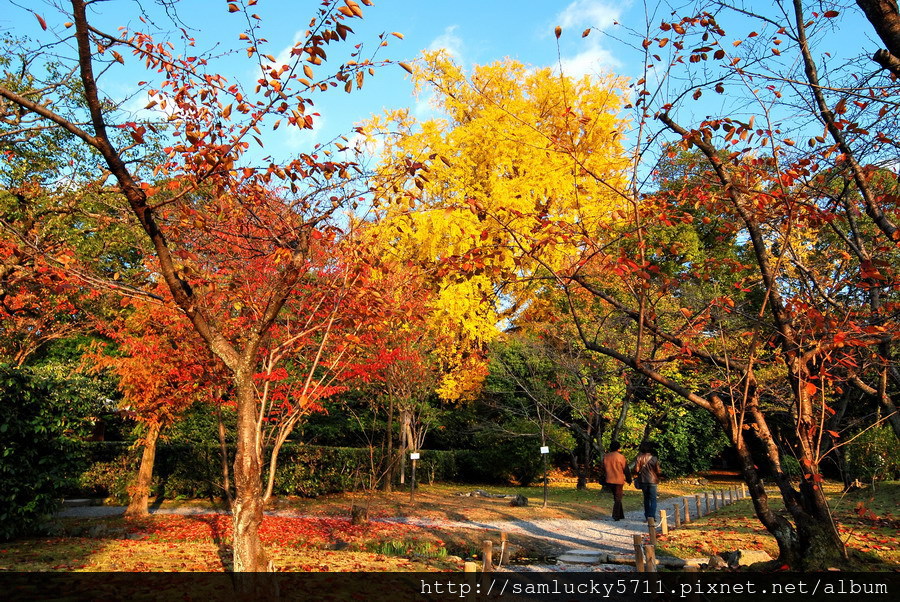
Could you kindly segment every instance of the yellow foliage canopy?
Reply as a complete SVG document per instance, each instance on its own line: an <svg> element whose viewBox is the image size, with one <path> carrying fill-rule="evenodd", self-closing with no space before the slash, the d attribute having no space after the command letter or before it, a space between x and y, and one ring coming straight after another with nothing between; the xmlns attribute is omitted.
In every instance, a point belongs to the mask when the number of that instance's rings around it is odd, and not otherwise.
<svg viewBox="0 0 900 602"><path fill-rule="evenodd" d="M469 78L444 51L425 53L412 73L418 92L430 90L438 117L419 123L405 110L387 114L366 124L365 132L383 147L382 161L375 179L378 237L394 254L433 266L437 293L432 308L432 327L457 332L456 344L442 352L449 364L455 355L458 369L447 377L440 393L448 399L464 396L485 373L484 364L473 364L474 353L496 335L499 316L492 301L500 283L524 282L543 264L558 270L572 259L573 233L589 234L611 221L615 211L621 208L627 160L620 144L626 124L618 115L622 105L623 81L614 77L571 79L544 69L533 69L510 59L475 68Z"/></svg>

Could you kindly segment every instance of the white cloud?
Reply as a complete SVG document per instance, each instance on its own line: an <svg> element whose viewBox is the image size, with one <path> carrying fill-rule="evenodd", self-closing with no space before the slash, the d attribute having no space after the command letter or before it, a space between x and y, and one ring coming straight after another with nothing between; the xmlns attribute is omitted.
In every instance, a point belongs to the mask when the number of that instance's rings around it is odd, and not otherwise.
<svg viewBox="0 0 900 602"><path fill-rule="evenodd" d="M430 43L428 49L433 51L436 50L444 50L449 53L452 58L458 63L463 64L463 48L464 44L462 39L455 33L458 28L458 25L452 25L445 28L444 32Z"/></svg>
<svg viewBox="0 0 900 602"><path fill-rule="evenodd" d="M594 27L604 30L620 19L621 9L630 3L626 0L614 5L604 1L594 0L575 0L556 16L556 24L564 28L571 27L585 28Z"/></svg>
<svg viewBox="0 0 900 602"><path fill-rule="evenodd" d="M575 0L555 17L555 24L563 28L576 30L568 34L573 38L584 29L591 28L602 30L608 29L620 20L622 12L632 2L625 0L613 4L605 0ZM602 46L600 38L595 34L586 38L579 38L579 52L574 55L564 55L561 60L562 72L568 76L579 77L586 75L594 75L614 70L622 65L610 51Z"/></svg>
<svg viewBox="0 0 900 602"><path fill-rule="evenodd" d="M579 78L585 75L598 75L607 72L616 70L621 64L610 51L602 47L598 41L591 41L586 49L573 56L564 56L561 60L562 72L567 76Z"/></svg>
<svg viewBox="0 0 900 602"><path fill-rule="evenodd" d="M131 114L132 119L138 121L169 121L176 117L177 104L167 95L161 92L152 95L142 92L132 97L129 101L122 106L123 110ZM153 107L147 108L151 102L157 102Z"/></svg>
<svg viewBox="0 0 900 602"><path fill-rule="evenodd" d="M287 127L285 134L279 137L279 141L284 149L288 151L305 152L313 152L315 144L326 142L320 138L325 128L326 121L325 117L321 115L317 116L313 115L313 129L302 128L294 126Z"/></svg>

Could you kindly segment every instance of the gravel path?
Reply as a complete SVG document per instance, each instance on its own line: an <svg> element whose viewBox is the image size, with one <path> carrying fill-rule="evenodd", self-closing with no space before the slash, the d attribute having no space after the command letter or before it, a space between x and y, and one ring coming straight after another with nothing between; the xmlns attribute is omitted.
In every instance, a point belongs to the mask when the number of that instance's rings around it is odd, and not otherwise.
<svg viewBox="0 0 900 602"><path fill-rule="evenodd" d="M615 521L605 516L590 520L560 519L546 519L499 521L455 521L410 517L379 519L383 521L417 526L471 529L485 529L525 535L542 540L561 550L592 550L609 553L626 554L633 551L633 535L646 533L647 529L642 510L626 513L625 520ZM120 515L124 513L124 507L96 506L67 507L56 515L60 517L96 517ZM208 508L182 507L171 509L151 509L151 513L192 515L197 514L222 513ZM658 501L658 510L666 510L670 518L674 513L674 503L690 499L692 517L694 513L693 497L687 498L670 498ZM280 516L300 516L288 510L278 510L266 514Z"/></svg>

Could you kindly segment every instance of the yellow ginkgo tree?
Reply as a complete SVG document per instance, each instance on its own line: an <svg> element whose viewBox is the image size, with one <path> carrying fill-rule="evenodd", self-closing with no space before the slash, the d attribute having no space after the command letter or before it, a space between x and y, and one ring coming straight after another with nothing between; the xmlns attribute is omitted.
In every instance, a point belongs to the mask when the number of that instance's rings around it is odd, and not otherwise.
<svg viewBox="0 0 900 602"><path fill-rule="evenodd" d="M431 320L435 329L457 333L452 345L438 352L451 365L438 393L451 400L473 394L485 369L478 353L495 334L504 317L528 301L529 283L568 267L578 240L590 239L602 224L614 222L626 198L628 161L620 143L627 125L618 115L624 102L624 82L613 76L564 77L548 68L537 69L509 59L474 68L469 75L444 51L426 52L410 69L418 94L429 97L435 117L424 121L417 120L406 110L390 112L367 123L362 130L384 150L374 183L377 218L374 223L386 252L430 265L435 291Z"/></svg>

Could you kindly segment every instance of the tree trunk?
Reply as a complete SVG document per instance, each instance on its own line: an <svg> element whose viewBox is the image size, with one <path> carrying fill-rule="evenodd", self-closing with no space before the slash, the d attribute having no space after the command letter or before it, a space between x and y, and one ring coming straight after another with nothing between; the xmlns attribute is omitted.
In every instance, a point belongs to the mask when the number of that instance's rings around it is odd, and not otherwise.
<svg viewBox="0 0 900 602"><path fill-rule="evenodd" d="M387 463L382 489L387 493L391 493L393 485L396 465L393 453L393 430L394 408L394 398L390 395L389 400L388 416L386 432L387 442L385 460Z"/></svg>
<svg viewBox="0 0 900 602"><path fill-rule="evenodd" d="M611 432L610 442L617 441L621 432L624 427L632 397L634 393L634 387L631 380L632 376L622 375L626 380L626 388L621 409L620 410L618 418ZM600 441L601 446L602 448L602 441Z"/></svg>
<svg viewBox="0 0 900 602"><path fill-rule="evenodd" d="M233 509L233 500L231 492L227 445L226 438L226 431L220 408L217 404L216 409L218 428L218 434L220 446L222 472L223 478L223 485L224 495L229 509Z"/></svg>
<svg viewBox="0 0 900 602"><path fill-rule="evenodd" d="M577 478L576 487L577 490L583 490L587 488L587 483L586 468L584 463L579 461L578 455L574 449L570 453L572 464L574 470Z"/></svg>
<svg viewBox="0 0 900 602"><path fill-rule="evenodd" d="M750 399L747 404L749 417L753 420L751 429L765 449L764 457L754 458L744 436L745 431L737 426L720 400L713 404L712 413L728 434L740 462L743 477L748 486L757 517L776 540L779 547L779 561L796 570L821 570L845 564L846 554L833 522L821 487L812 485L817 483L818 467L803 466L807 475L801 483L801 493L794 490L789 478L782 470L775 441L762 413L758 409L756 399ZM757 467L766 464L770 466L793 524L773 511L769 505L768 497ZM801 463L806 459L801 453Z"/></svg>
<svg viewBox="0 0 900 602"><path fill-rule="evenodd" d="M900 57L900 14L896 0L857 0L857 4L863 11L876 32L884 43L889 52L895 56Z"/></svg>
<svg viewBox="0 0 900 602"><path fill-rule="evenodd" d="M268 559L259 536L259 530L263 517L263 503L261 475L261 451L258 443L257 418L257 402L250 368L235 373L235 381L237 393L237 448L233 471L236 491L233 513L233 556L235 572L262 572L270 569ZM241 591L251 591L256 588L249 583L240 584Z"/></svg>
<svg viewBox="0 0 900 602"><path fill-rule="evenodd" d="M156 448L161 425L157 422L151 422L148 426L148 431L144 442L142 456L136 479L130 488L130 502L125 512L125 516L146 516L148 512L148 502L154 467Z"/></svg>

